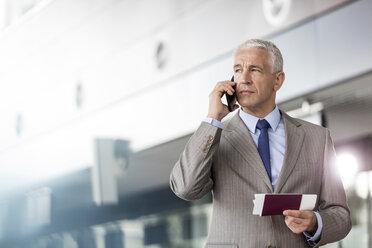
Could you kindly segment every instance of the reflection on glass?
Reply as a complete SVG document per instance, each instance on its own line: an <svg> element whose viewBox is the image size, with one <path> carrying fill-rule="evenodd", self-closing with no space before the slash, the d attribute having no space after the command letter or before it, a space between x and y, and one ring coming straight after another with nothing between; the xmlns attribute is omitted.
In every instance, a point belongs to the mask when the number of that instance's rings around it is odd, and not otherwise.
<svg viewBox="0 0 372 248"><path fill-rule="evenodd" d="M337 156L337 163L338 169L344 186L346 190L347 189L353 184L355 176L358 170L358 163L356 157L351 154L341 154Z"/></svg>
<svg viewBox="0 0 372 248"><path fill-rule="evenodd" d="M348 203L351 213L352 222L353 226L350 233L346 238L341 241L337 243L331 244L324 246L327 248L351 247L366 248L371 247L372 243L368 244L368 239L371 239L371 231L369 226L371 225L371 193L369 193L369 197L367 197L368 193L368 189L372 189L371 185L372 183L372 171L365 172L360 172L356 174L354 184L350 185L346 190L348 201Z"/></svg>
<svg viewBox="0 0 372 248"><path fill-rule="evenodd" d="M199 248L204 246L206 240L211 214L211 204L208 203L176 211L165 212L142 217L132 220L121 220L88 227L61 233L57 233L47 236L41 237L24 246L19 246L14 248L28 247L26 248L62 248L66 247L73 248L175 248Z"/></svg>

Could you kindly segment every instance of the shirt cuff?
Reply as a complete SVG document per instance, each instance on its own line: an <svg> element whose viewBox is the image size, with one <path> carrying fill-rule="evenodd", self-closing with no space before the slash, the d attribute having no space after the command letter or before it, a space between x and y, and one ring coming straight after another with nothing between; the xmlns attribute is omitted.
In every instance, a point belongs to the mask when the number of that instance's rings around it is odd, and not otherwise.
<svg viewBox="0 0 372 248"><path fill-rule="evenodd" d="M223 124L219 121L215 119L209 117L205 117L203 121L208 123L212 125L222 129L223 128Z"/></svg>
<svg viewBox="0 0 372 248"><path fill-rule="evenodd" d="M303 232L307 239L307 241L317 242L321 239L320 238L322 232L323 222L322 224L322 219L319 213L314 211L315 215L316 215L318 227L317 230L313 236L312 236L307 232Z"/></svg>

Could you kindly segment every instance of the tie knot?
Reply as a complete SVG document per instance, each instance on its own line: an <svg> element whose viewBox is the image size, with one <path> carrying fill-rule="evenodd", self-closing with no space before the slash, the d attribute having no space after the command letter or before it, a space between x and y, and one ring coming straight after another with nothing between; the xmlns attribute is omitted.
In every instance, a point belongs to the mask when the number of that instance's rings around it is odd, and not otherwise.
<svg viewBox="0 0 372 248"><path fill-rule="evenodd" d="M256 127L260 130L264 129L268 129L270 126L270 124L264 119L260 119L257 123Z"/></svg>

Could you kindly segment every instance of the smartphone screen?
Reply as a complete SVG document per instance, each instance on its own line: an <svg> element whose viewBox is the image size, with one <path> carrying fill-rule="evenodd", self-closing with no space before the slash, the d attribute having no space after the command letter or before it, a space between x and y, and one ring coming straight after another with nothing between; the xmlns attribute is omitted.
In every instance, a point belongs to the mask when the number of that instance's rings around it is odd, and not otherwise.
<svg viewBox="0 0 372 248"><path fill-rule="evenodd" d="M236 102L236 95L235 91L233 95L230 95L226 92L225 94L228 108L231 113L233 110L233 108ZM231 81L234 81L234 76L232 76ZM236 89L235 86L233 86L234 90Z"/></svg>

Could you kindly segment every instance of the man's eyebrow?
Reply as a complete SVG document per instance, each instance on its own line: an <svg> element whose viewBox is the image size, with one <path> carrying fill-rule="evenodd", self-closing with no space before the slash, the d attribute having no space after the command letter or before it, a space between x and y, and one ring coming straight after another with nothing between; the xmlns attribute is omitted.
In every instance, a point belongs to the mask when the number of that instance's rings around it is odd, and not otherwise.
<svg viewBox="0 0 372 248"><path fill-rule="evenodd" d="M250 65L249 68L258 68L262 70L263 70L263 68L257 65Z"/></svg>
<svg viewBox="0 0 372 248"><path fill-rule="evenodd" d="M249 68L258 68L262 70L263 70L263 68L257 65L250 65ZM243 67L242 66L241 64L235 64L233 68L239 67Z"/></svg>

